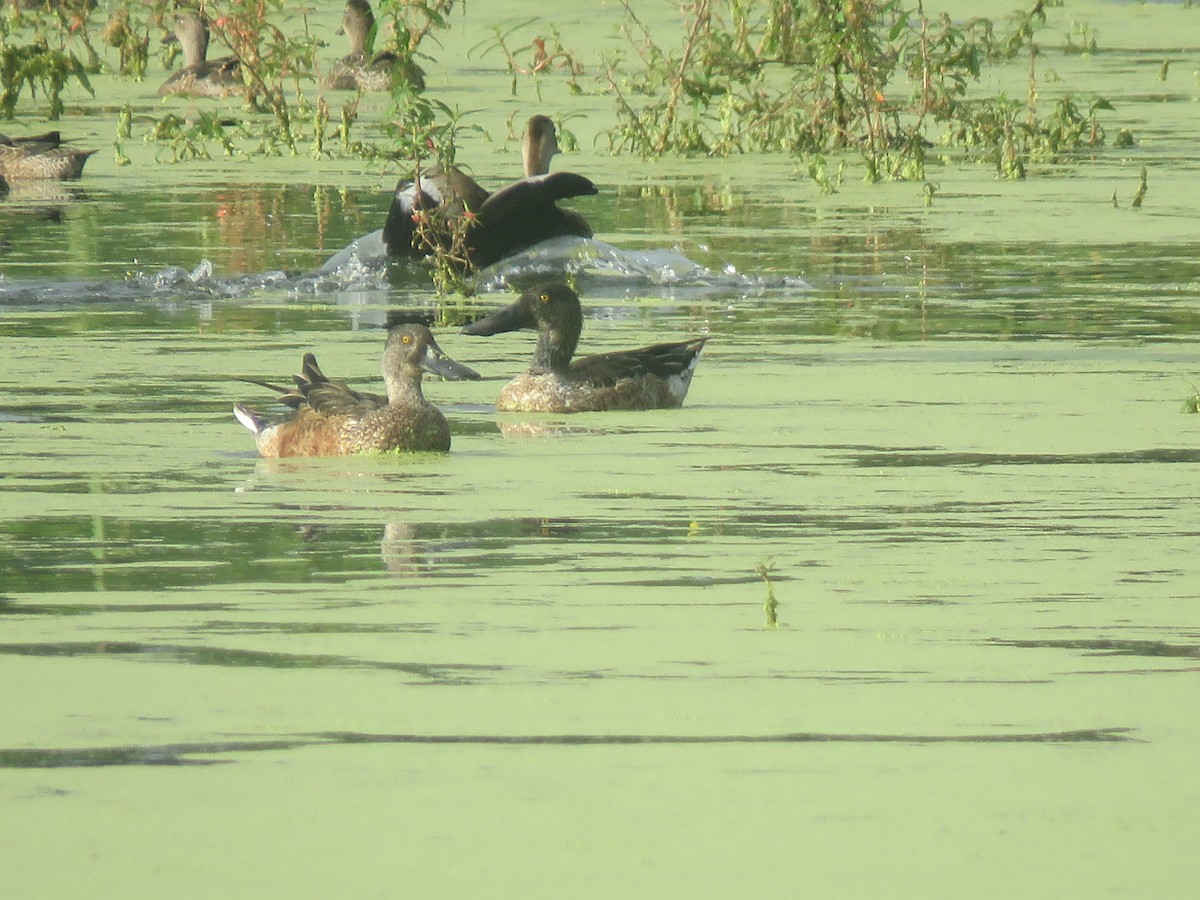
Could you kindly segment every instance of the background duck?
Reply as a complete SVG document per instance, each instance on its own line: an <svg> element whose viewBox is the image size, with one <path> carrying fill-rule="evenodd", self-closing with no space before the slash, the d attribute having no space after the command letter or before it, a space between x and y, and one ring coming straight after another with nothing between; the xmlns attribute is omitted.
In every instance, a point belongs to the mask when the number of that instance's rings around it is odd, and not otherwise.
<svg viewBox="0 0 1200 900"><path fill-rule="evenodd" d="M62 146L63 142L59 131L51 131L44 134L14 139L0 133L0 177L9 180L75 180L80 178L87 159L98 151L74 149Z"/></svg>
<svg viewBox="0 0 1200 900"><path fill-rule="evenodd" d="M416 90L425 90L424 73L412 60L404 60L392 51L381 51L368 57L367 44L376 21L369 3L364 0L348 0L344 10L342 25L338 33L344 33L349 39L352 51L332 66L325 82L325 89L342 90L385 91L392 89L393 76L404 80Z"/></svg>
<svg viewBox="0 0 1200 900"><path fill-rule="evenodd" d="M564 413L612 410L636 410L681 407L707 337L589 356L571 361L584 323L578 295L565 283L551 283L528 289L511 306L461 329L467 335L488 335L528 328L538 331L538 339L529 370L506 384L495 403L497 411L534 411Z"/></svg>
<svg viewBox="0 0 1200 900"><path fill-rule="evenodd" d="M446 357L427 328L418 324L397 325L389 330L381 367L388 397L354 391L343 383L329 380L320 369L313 354L304 354L302 374L294 376L296 387L291 390L256 381L281 393L280 401L294 411L284 419L272 423L244 404L234 405L234 416L255 435L258 452L264 457L332 456L389 451L449 451L451 441L449 427L444 415L422 395L421 381L424 370L451 380L478 379L479 373Z"/></svg>
<svg viewBox="0 0 1200 900"><path fill-rule="evenodd" d="M490 194L455 166L447 172L435 167L421 176L419 189L415 182L403 182L397 187L382 234L390 257L422 258L432 253L432 246L417 230L413 215L422 212L432 215L434 245L449 246L451 236L449 228L437 229L437 216L453 220L469 212L475 217L467 233L467 252L472 267L480 269L547 239L564 236L592 237L594 231L579 213L556 206L559 199L599 193L592 181L576 173L549 173L550 160L559 150L554 123L547 116L535 115L528 121L522 141L522 154L525 177Z"/></svg>
<svg viewBox="0 0 1200 900"><path fill-rule="evenodd" d="M159 89L158 94L162 97L177 94L222 98L245 89L245 85L241 77L239 60L232 55L212 60L206 58L210 35L206 20L196 12L177 15L174 21L173 35L165 39L164 44L176 39L181 46L185 64L180 70L169 77Z"/></svg>

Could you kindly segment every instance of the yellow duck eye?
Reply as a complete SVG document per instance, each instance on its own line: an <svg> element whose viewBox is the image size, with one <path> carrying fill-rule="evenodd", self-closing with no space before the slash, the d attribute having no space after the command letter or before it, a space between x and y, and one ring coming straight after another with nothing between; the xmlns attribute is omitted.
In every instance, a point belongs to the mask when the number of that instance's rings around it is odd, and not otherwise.
<svg viewBox="0 0 1200 900"><path fill-rule="evenodd" d="M545 303L549 302L551 298L549 293L544 292L540 294L539 299L540 302Z"/></svg>
<svg viewBox="0 0 1200 900"><path fill-rule="evenodd" d="M409 345L412 341L411 335L402 335L402 342Z"/></svg>

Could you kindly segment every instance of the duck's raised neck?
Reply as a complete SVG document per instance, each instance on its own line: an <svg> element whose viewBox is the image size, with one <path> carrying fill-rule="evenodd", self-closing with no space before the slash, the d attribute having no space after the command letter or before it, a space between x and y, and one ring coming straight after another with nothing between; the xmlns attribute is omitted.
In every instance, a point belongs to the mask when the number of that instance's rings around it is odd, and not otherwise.
<svg viewBox="0 0 1200 900"><path fill-rule="evenodd" d="M547 116L535 115L528 121L522 144L522 154L525 177L533 177L548 174L550 170L550 163L553 155L559 151L554 123Z"/></svg>
<svg viewBox="0 0 1200 900"><path fill-rule="evenodd" d="M540 321L538 325L538 337L531 368L535 372L544 372L563 374L567 372L578 342L582 327L582 314L569 312L566 320L552 323Z"/></svg>

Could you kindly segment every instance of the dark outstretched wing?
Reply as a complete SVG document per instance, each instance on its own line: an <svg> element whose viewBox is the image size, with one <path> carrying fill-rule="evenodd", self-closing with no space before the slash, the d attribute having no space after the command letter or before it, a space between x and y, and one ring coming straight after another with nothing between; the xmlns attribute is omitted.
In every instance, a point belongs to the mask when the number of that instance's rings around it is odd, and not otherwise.
<svg viewBox="0 0 1200 900"><path fill-rule="evenodd" d="M478 210L478 218L484 226L510 221L525 221L544 212L558 201L572 197L597 194L598 190L592 181L583 176L568 171L526 178L512 183L491 194Z"/></svg>
<svg viewBox="0 0 1200 900"><path fill-rule="evenodd" d="M593 233L586 221L574 211L560 209L556 204L560 199L599 193L596 187L588 178L567 172L531 177L510 184L490 195L468 176L455 167L445 173L435 169L422 177L420 189L412 182L403 182L397 187L382 233L389 256L422 258L432 250L418 238L414 215L422 211L438 210L446 217L455 218L469 212L475 215L467 237L472 264L481 268L544 240L565 235L591 237ZM446 245L451 241L448 232L444 238ZM437 234L434 240L441 241L444 236Z"/></svg>
<svg viewBox="0 0 1200 900"><path fill-rule="evenodd" d="M492 194L478 211L475 224L468 237L471 260L476 267L482 268L548 239L566 236L592 237L593 231L584 218L572 210L561 209L556 202L561 199L598 193L598 189L588 178L572 173L564 172L526 178L508 185Z"/></svg>

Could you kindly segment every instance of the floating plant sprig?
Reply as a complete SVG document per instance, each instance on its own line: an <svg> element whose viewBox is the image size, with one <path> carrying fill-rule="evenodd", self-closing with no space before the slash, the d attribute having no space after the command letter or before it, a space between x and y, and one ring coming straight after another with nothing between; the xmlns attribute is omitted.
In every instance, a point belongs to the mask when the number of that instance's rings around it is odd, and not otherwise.
<svg viewBox="0 0 1200 900"><path fill-rule="evenodd" d="M1195 414L1200 413L1200 390L1195 383L1186 378L1193 391L1192 395L1186 398L1182 412Z"/></svg>
<svg viewBox="0 0 1200 900"><path fill-rule="evenodd" d="M778 628L778 618L777 613L779 604L774 591L771 576L775 564L773 559L759 560L755 567L756 573L763 579L767 589L767 596L764 602L764 610L766 617L766 627L771 628Z"/></svg>

